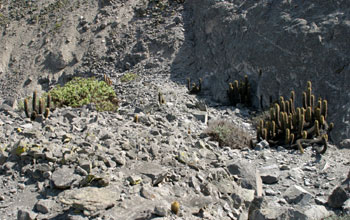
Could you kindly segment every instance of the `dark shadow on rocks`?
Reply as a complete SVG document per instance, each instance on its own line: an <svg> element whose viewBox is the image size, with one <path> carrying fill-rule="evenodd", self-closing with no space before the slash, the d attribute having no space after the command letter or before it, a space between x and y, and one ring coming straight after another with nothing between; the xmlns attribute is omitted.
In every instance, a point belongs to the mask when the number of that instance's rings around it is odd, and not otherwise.
<svg viewBox="0 0 350 220"><path fill-rule="evenodd" d="M332 23L331 20L336 18L345 21L350 17L349 8L349 1L343 0L335 2L319 1L314 2L300 1L290 4L280 1L275 1L267 3L263 1L254 2L248 1L221 1L203 0L199 5L197 0L186 0L182 17L185 34L183 43L171 66L172 81L184 84L187 77L196 80L203 77L202 92L198 95L208 101L213 100L224 104L228 102L226 93L229 82L242 79L247 74L253 90L252 105L260 109L260 102L263 107L268 107L270 98L277 100L281 95L288 98L291 91L295 90L297 106L301 106L301 96L307 81L311 80L313 93L319 97L328 101L329 122L335 122L335 130L331 133L333 140L337 143L343 139L350 136L350 111L348 90L350 78L349 41L349 25L344 22Z"/></svg>

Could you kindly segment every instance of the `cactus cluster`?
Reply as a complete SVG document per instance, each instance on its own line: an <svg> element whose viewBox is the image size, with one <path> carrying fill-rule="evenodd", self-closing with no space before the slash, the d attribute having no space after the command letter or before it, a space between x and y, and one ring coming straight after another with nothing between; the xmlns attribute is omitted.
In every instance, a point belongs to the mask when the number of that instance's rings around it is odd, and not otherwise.
<svg viewBox="0 0 350 220"><path fill-rule="evenodd" d="M202 79L200 77L198 84L198 86L196 83L192 83L191 85L191 81L190 78L187 78L187 86L190 94L198 94L201 90L202 83Z"/></svg>
<svg viewBox="0 0 350 220"><path fill-rule="evenodd" d="M47 95L46 104L46 109L44 106L45 99L41 98L38 100L37 91L34 91L33 93L32 102L32 106L31 111L30 111L28 98L24 99L24 109L26 116L27 117L34 121L35 120L37 116L42 115L45 117L43 118L48 118L49 114L50 114L51 100L51 95L49 94ZM38 107L37 105L38 102Z"/></svg>
<svg viewBox="0 0 350 220"><path fill-rule="evenodd" d="M258 124L257 129L257 141L264 140L268 141L270 145L289 145L293 147L297 147L302 154L304 151L302 145L304 143L314 143L323 144L325 148L320 152L324 153L327 147L328 135L334 125L333 123L327 124L328 101L320 97L315 105L315 95L312 94L312 85L309 80L307 83L307 89L302 94L302 99L303 107L295 107L295 91L291 92L290 98L286 99L282 96L270 107L269 117L265 120L261 119Z"/></svg>
<svg viewBox="0 0 350 220"><path fill-rule="evenodd" d="M109 86L113 85L112 84L112 82L110 78L105 74L104 75L104 82Z"/></svg>
<svg viewBox="0 0 350 220"><path fill-rule="evenodd" d="M237 80L236 79L233 83L229 83L229 88L227 92L228 97L230 102L233 106L235 106L239 103L243 104L248 107L252 106L251 105L251 86L248 80L248 76L246 75L245 74L244 80L240 82Z"/></svg>

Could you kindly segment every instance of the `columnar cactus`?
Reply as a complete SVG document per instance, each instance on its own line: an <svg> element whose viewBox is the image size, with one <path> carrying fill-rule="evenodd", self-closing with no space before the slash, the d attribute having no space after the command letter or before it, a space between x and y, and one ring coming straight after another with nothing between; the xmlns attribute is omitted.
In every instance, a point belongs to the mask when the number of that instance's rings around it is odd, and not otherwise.
<svg viewBox="0 0 350 220"><path fill-rule="evenodd" d="M325 145L321 153L325 153L327 146L326 135L328 138L328 133L333 129L334 125L333 123L328 124L326 121L328 106L327 100L322 100L320 97L315 106L315 97L312 93L312 85L310 81L307 82L307 90L302 93L302 107L294 107L295 99L295 92L291 91L291 96L287 101L282 95L278 100L270 109L269 116L266 120L260 120L257 131L257 135L258 141L265 139L272 145L278 145L285 144L293 147L297 147L302 154L304 152L302 143L316 143Z"/></svg>

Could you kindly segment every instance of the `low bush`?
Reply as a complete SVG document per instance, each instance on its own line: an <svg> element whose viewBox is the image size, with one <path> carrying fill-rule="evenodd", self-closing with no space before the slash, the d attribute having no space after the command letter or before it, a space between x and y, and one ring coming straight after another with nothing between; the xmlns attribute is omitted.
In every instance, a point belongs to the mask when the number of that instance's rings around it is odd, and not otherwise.
<svg viewBox="0 0 350 220"><path fill-rule="evenodd" d="M240 149L245 148L250 146L251 135L246 131L243 130L243 129L236 125L232 122L221 120L214 120L213 122L209 123L209 125L205 132L207 134L213 139L211 140L217 141L221 147L224 146L228 146L234 149Z"/></svg>
<svg viewBox="0 0 350 220"><path fill-rule="evenodd" d="M91 103L95 104L98 111L116 111L118 108L118 100L115 92L112 87L108 85L103 81L99 81L94 78L83 78L77 77L67 83L63 86L58 86L48 92L51 96L53 104L57 107L68 106L75 107L79 107Z"/></svg>

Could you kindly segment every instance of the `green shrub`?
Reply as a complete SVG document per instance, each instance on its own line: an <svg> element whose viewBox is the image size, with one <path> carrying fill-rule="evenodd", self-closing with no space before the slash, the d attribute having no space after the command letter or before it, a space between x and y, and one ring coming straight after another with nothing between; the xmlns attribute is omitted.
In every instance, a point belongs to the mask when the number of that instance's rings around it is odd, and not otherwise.
<svg viewBox="0 0 350 220"><path fill-rule="evenodd" d="M251 135L247 132L233 123L228 121L220 120L216 120L212 122L211 122L205 132L207 134L212 138L212 140L219 142L219 146L228 146L234 149L241 148L249 147L251 138Z"/></svg>
<svg viewBox="0 0 350 220"><path fill-rule="evenodd" d="M331 216L323 219L326 220L350 220L350 215L346 215L340 216L335 215Z"/></svg>
<svg viewBox="0 0 350 220"><path fill-rule="evenodd" d="M99 81L94 78L83 78L77 77L67 83L63 86L58 86L48 92L51 94L53 104L57 107L68 106L75 107L79 107L87 104L94 103L98 111L116 111L118 107L118 100L116 95L112 87L107 85L104 81Z"/></svg>
<svg viewBox="0 0 350 220"><path fill-rule="evenodd" d="M130 82L136 79L138 76L137 74L129 72L129 73L124 74L120 79L121 82Z"/></svg>

